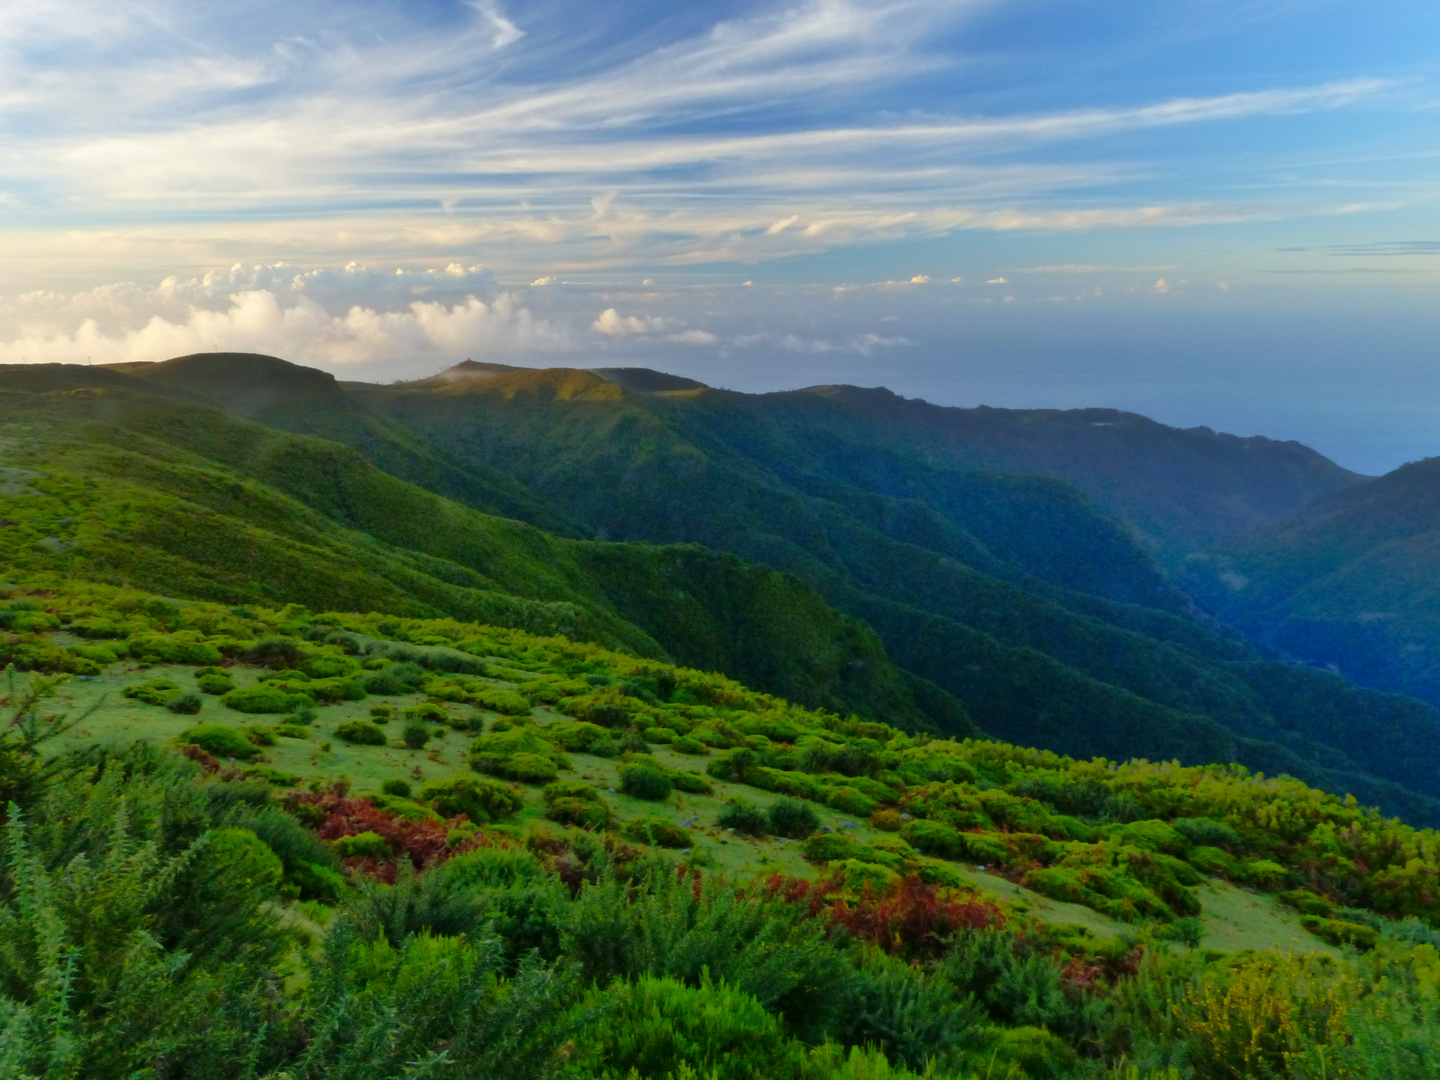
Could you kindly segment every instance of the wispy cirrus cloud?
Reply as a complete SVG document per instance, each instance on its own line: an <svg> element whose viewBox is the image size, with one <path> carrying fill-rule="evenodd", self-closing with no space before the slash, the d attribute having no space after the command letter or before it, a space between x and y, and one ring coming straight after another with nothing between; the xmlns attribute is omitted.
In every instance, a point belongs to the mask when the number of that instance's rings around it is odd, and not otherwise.
<svg viewBox="0 0 1440 1080"><path fill-rule="evenodd" d="M663 17L616 3L580 8L477 0L424 6L356 0L340 21L328 2L227 5L156 0L142 7L82 1L19 0L0 14L0 215L13 229L11 265L74 270L78 257L150 267L276 260L331 262L350 256L408 261L484 251L486 262L528 277L542 250L547 268L569 270L768 259L962 230L1079 230L1243 221L1297 212L1296 206L1168 189L1160 199L1139 191L1154 165L1115 154L1043 156L1045 147L1133 137L1147 131L1341 109L1385 95L1391 83L1365 77L1108 105L974 109L955 75L982 54L965 29L1003 5L997 0L802 0L776 8L722 2Z"/></svg>

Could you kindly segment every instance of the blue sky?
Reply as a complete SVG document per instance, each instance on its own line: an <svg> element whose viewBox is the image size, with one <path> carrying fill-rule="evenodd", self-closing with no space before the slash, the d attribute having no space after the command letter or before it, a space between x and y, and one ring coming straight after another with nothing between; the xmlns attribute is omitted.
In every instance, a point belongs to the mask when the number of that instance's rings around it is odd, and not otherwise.
<svg viewBox="0 0 1440 1080"><path fill-rule="evenodd" d="M1117 405L1175 422L1304 439L1353 467L1374 471L1440 450L1435 338L1440 282L1440 4L1325 0L851 2L673 3L542 0L271 2L7 0L0 17L0 361L156 359L201 348L252 347L360 377L407 377L470 356L527 364L647 363L746 390L852 380L959 405Z"/></svg>

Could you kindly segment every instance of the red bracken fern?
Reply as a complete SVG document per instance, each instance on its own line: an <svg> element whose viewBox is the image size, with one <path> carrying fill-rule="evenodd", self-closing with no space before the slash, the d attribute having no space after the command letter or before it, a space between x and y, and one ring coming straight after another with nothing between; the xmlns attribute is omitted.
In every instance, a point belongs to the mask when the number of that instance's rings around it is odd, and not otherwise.
<svg viewBox="0 0 1440 1080"><path fill-rule="evenodd" d="M403 852L417 871L436 865L459 852L483 845L486 841L478 834L459 847L450 846L449 839L450 830L467 821L463 815L446 822L427 820L404 820L393 813L377 807L368 799L349 798L341 786L317 793L292 792L286 796L289 802L314 806L324 815L315 829L321 839L333 841L342 837L372 832L384 838L398 857ZM371 859L347 859L345 864L370 873L387 881L393 881L395 867L393 862L381 863Z"/></svg>
<svg viewBox="0 0 1440 1080"><path fill-rule="evenodd" d="M945 938L957 931L1003 926L1006 917L998 906L973 894L933 886L912 875L877 892L868 882L855 900L834 899L829 909L829 919L856 936L871 941L889 953L910 959L937 955L943 951Z"/></svg>

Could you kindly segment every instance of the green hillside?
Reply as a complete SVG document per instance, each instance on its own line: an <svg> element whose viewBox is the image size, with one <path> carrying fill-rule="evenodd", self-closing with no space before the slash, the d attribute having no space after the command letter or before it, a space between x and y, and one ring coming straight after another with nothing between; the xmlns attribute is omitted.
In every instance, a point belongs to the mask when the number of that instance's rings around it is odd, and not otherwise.
<svg viewBox="0 0 1440 1080"><path fill-rule="evenodd" d="M1332 666L1363 683L1440 702L1440 491L1440 458L1406 465L1385 476L1316 501L1299 514L1261 530L1232 539L1191 560L1189 581L1212 606L1265 640L1312 663Z"/></svg>
<svg viewBox="0 0 1440 1080"><path fill-rule="evenodd" d="M840 425L825 402L854 398L847 391L788 398L725 394L654 372L525 371L497 365L465 365L427 381L387 388L352 385L272 358L223 354L108 370L47 367L10 370L11 384L49 393L49 407L118 421L85 437L109 454L143 433L148 458L180 451L305 508L255 508L246 519L248 562L227 569L219 545L198 560L193 549L157 563L154 551L187 535L180 507L126 555L92 543L84 556L111 576L184 596L273 601L258 582L291 581L279 592L313 606L397 610L396 589L435 612L565 633L724 671L797 701L961 733L973 729L1069 753L1241 762L1362 798L1418 820L1440 820L1440 750L1435 709L1261 658L1240 636L1200 617L1130 530L1059 479L974 470L905 449L885 418ZM315 576L275 521L304 521L312 531L345 530L326 541L338 561L353 544L387 566L372 594L339 569ZM1293 448L1244 443L1236 452L1244 461L1278 458L1263 474L1271 488L1309 461L1293 492L1336 477ZM354 450L282 437L273 427L184 416L200 400L284 429L338 436ZM233 510L148 464L134 474L227 519ZM477 506L609 540L576 543L466 509ZM746 562L694 548L670 554L613 541L703 544ZM1138 420L1183 447L1216 442ZM1221 473L1218 500L1256 506ZM859 399L906 410L916 404L866 392ZM104 391L98 398L65 397L64 386ZM148 561L147 576L137 577L118 561ZM59 566L62 552L46 551L33 565ZM112 461L107 478L132 472Z"/></svg>
<svg viewBox="0 0 1440 1080"><path fill-rule="evenodd" d="M17 1077L401 1080L429 1076L639 1080L788 1078L806 1080L1231 1080L1252 1077L1423 1080L1440 1054L1440 837L1298 782L1234 767L1081 760L991 741L943 739L793 705L720 676L573 641L448 619L189 602L73 579L62 586L0 588L0 659L8 662L0 739L0 795L8 805L0 870L0 1072Z"/></svg>
<svg viewBox="0 0 1440 1080"><path fill-rule="evenodd" d="M643 372L528 371L461 368L418 385L346 386L359 403L390 416L462 458L480 461L516 477L577 523L603 536L660 543L695 541L795 573L841 610L871 624L898 665L959 697L984 731L1077 754L1147 753L1189 761L1236 760L1286 769L1308 780L1413 813L1394 787L1373 786L1364 771L1432 793L1440 789L1437 715L1427 706L1345 689L1348 709L1319 722L1311 703L1333 696L1332 679L1264 660L1234 632L1200 618L1128 526L1104 514L1075 488L1050 477L973 470L974 461L1019 467L1074 457L1126 504L1145 502L1149 521L1168 514L1172 541L1194 540L1202 517L1211 529L1234 528L1353 478L1302 447L1171 430L1139 418L1041 413L992 418L992 410L945 410L851 387L807 394L757 396L725 393ZM1158 482L1168 468L1185 483Z"/></svg>
<svg viewBox="0 0 1440 1080"><path fill-rule="evenodd" d="M802 582L696 548L638 548L565 540L512 520L487 516L391 476L340 444L284 433L173 398L84 386L41 393L2 389L0 521L0 558L17 573L128 583L174 596L238 603L292 603L409 615L450 616L572 636L740 675L810 704L885 717L902 724L970 731L964 710L942 692L896 670L871 630L836 613ZM22 373L27 383L55 373ZM913 701L917 690L928 704L924 712Z"/></svg>

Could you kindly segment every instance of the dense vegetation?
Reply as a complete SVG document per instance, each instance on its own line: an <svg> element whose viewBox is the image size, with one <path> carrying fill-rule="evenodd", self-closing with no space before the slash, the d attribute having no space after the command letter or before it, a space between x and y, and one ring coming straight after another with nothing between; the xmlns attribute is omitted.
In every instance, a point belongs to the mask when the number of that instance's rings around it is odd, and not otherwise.
<svg viewBox="0 0 1440 1080"><path fill-rule="evenodd" d="M0 374L0 561L21 573L54 573L142 586L165 594L235 603L296 601L315 607L457 617L586 639L727 672L799 701L964 732L970 725L962 707L945 693L895 669L873 631L837 612L795 578L693 547L652 548L566 540L506 518L482 514L384 473L341 445L288 434L165 397L66 382L117 379L110 371L43 366ZM7 379L41 389L58 379L70 389L47 392L2 390Z"/></svg>
<svg viewBox="0 0 1440 1080"><path fill-rule="evenodd" d="M8 410L29 432L0 454L13 474L16 558L29 567L138 584L177 596L450 616L569 635L723 672L801 703L959 735L975 731L1067 753L1227 762L1287 773L1422 821L1440 821L1440 719L1434 707L1261 656L1236 633L1198 616L1131 532L1058 479L974 471L976 463L1051 470L1072 458L1089 491L1123 509L1147 498L1175 541L1258 519L1350 478L1302 447L1165 429L1135 416L952 410L851 390L763 397L723 394L652 372L519 372L470 367L418 386L362 387L270 358L223 354L113 370L45 366L0 372ZM700 542L705 549L572 541L476 510L518 515L553 531L664 543ZM66 477L96 485L77 525L72 493L44 508L26 493L48 490ZM283 428L345 439L351 450L205 411L200 399Z"/></svg>
<svg viewBox="0 0 1440 1080"><path fill-rule="evenodd" d="M1258 637L1313 663L1331 665L1364 683L1440 702L1440 595L1436 588L1440 549L1440 458L1407 465L1371 482L1318 500L1302 512L1256 532L1231 538L1192 560L1185 580L1217 610Z"/></svg>
<svg viewBox="0 0 1440 1080"><path fill-rule="evenodd" d="M1440 837L1296 782L1231 766L1073 759L985 740L946 740L791 704L715 675L568 640L458 621L173 601L137 590L76 582L8 589L0 604L0 645L8 662L0 786L7 807L0 877L0 1073L23 1077L546 1077L1081 1078L1140 1080L1431 1076L1440 1047Z"/></svg>

